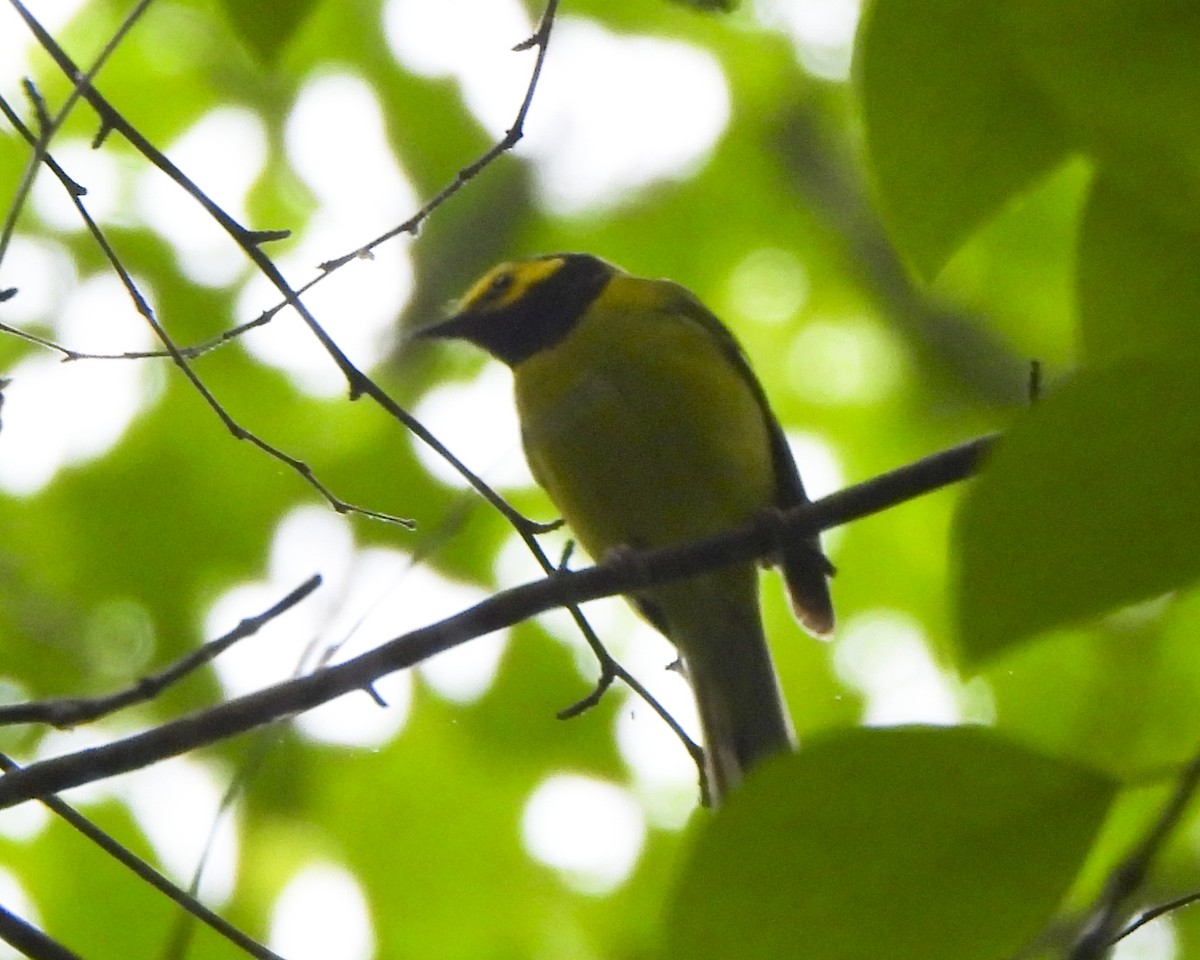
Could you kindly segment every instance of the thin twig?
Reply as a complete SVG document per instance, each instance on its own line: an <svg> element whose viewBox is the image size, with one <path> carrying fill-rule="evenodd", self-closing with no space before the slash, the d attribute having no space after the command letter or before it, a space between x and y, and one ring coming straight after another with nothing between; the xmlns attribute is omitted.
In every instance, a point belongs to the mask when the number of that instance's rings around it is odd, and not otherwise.
<svg viewBox="0 0 1200 960"><path fill-rule="evenodd" d="M185 354L174 342L155 314L107 237L89 213L80 196L68 188L71 200L93 239L118 277L137 311L152 329L176 365L233 437L247 442L300 475L339 514L355 514L412 529L414 521L353 504L339 497L319 479L308 463L271 444L243 426L232 417L196 373ZM19 132L28 139L33 135L18 119L16 126Z"/></svg>
<svg viewBox="0 0 1200 960"><path fill-rule="evenodd" d="M538 51L526 92L512 124L503 137L471 163L459 170L453 180L439 191L408 219L355 250L321 264L320 269L327 274L354 260L370 254L373 250L390 239L405 233L415 236L423 222L439 207L503 154L511 150L524 137L524 126L541 74L558 6L560 0L548 0L534 34L514 47L514 51L525 51L536 47Z"/></svg>
<svg viewBox="0 0 1200 960"><path fill-rule="evenodd" d="M1158 853L1179 824L1200 784L1200 753L1197 753L1182 771L1172 796L1145 836L1111 875L1092 910L1084 929L1068 955L1068 960L1099 960L1121 936L1121 914L1127 902L1143 884Z"/></svg>
<svg viewBox="0 0 1200 960"><path fill-rule="evenodd" d="M244 619L230 632L199 647L159 672L140 679L129 687L111 694L91 698L75 697L50 699L0 707L0 726L21 723L44 723L60 728L68 728L89 722L134 704L148 701L156 697L165 689L211 661L238 641L252 635L304 599L320 585L321 577L315 574L269 609L258 615Z"/></svg>
<svg viewBox="0 0 1200 960"><path fill-rule="evenodd" d="M0 808L139 768L245 732L291 714L302 712L350 692L366 690L382 676L403 669L469 640L512 625L544 611L617 594L636 593L658 584L765 557L776 551L781 535L803 542L822 530L887 509L972 475L996 439L988 436L954 447L809 504L791 509L767 525L763 520L696 542L620 557L577 572L556 572L543 579L507 590L438 623L401 636L355 658L178 719L103 746L42 761L0 779Z"/></svg>
<svg viewBox="0 0 1200 960"><path fill-rule="evenodd" d="M538 49L527 88L513 123L503 138L457 174L454 179L405 222L351 253L321 265L322 274L293 292L273 263L259 248L262 241L274 237L247 231L204 193L115 110L90 84L75 87L100 114L103 131L117 130L152 163L192 195L243 250L284 296L285 300L246 326L262 324L286 305L293 306L347 378L352 399L366 394L446 461L515 528L543 570L549 573L554 569L535 537L552 527L534 522L520 513L447 449L440 441L353 364L300 301L300 296L332 271L357 258L368 255L375 247L404 232L414 233L428 216L522 138L525 124L543 68L559 0L548 0L534 35L516 46L516 50ZM141 312L153 328L172 359L236 439L246 440L297 472L340 513L352 512L398 523L407 521L344 503L319 481L306 464L269 444L233 420L190 367L190 354L172 342L91 220L76 194L72 197ZM641 683L610 656L580 611L572 608L570 613L600 663L601 676L593 695L581 704L597 701L615 677L621 679L671 726L693 757L700 757L699 749ZM75 70L70 58L26 11L19 0L12 1L44 47L65 72ZM57 347L66 359L80 359L82 355Z"/></svg>
<svg viewBox="0 0 1200 960"><path fill-rule="evenodd" d="M320 263L318 275L296 289L292 295L251 320L197 345L177 348L185 357L194 358L219 347L272 320L275 315L346 264L369 255L379 246L402 234L417 235L421 226L435 210L451 198L503 154L512 150L524 135L524 125L540 79L557 10L560 0L548 0L535 33L514 47L514 51L524 51L536 47L538 51L528 84L512 125L504 135L471 163L457 171L453 179L427 201L409 218L354 250ZM12 328L0 327L4 331L62 353L65 359L127 360L172 357L168 351L134 351L116 354L84 353ZM253 248L269 240L282 238L287 231L259 231L252 234ZM20 122L0 97L5 115L15 124ZM198 187L180 184L199 201L202 194ZM42 158L54 169L58 166L43 154ZM58 167L57 172L64 181L70 179ZM244 232L240 226L235 225L233 236ZM78 96L81 86L77 84L72 96Z"/></svg>
<svg viewBox="0 0 1200 960"><path fill-rule="evenodd" d="M105 127L120 131L146 157L194 197L276 284L287 299L238 331L265 323L284 306L294 305L347 376L353 396L366 394L443 458L494 507L510 521L546 573L554 569L534 537L553 526L537 524L520 514L369 378L355 368L301 305L299 297L332 271L403 232L414 233L428 216L524 136L524 126L541 74L559 0L548 0L536 32L515 49L539 49L517 116L504 137L467 167L405 222L353 252L321 265L322 274L294 292L288 289L256 243L247 241L246 232L134 129L92 87L76 86L100 114ZM344 503L321 483L306 464L270 445L233 421L186 361L235 335L229 330L214 342L192 348L180 348L170 340L79 199L82 192L56 163L51 168L65 186L96 239L116 269L136 305L167 348L165 355L173 360L234 437L250 442L302 475L339 513L353 512L403 524L407 521ZM644 687L608 654L580 611L570 613L601 664L601 679L590 701L595 703L615 677L623 680L672 726L693 757L699 749ZM18 0L13 1L43 45L64 70L73 70L73 63L46 32L24 10ZM63 354L64 361L100 356L87 355L36 336L10 331ZM34 138L10 109L9 120L33 144ZM110 358L133 359L153 355L149 352L128 352Z"/></svg>
<svg viewBox="0 0 1200 960"><path fill-rule="evenodd" d="M77 89L99 115L104 129L119 132L136 150L198 202L285 298L270 313L291 305L347 379L351 400L366 394L443 459L506 518L528 541L543 528L516 511L406 410L399 405L350 361L299 298L321 278L316 278L297 290L293 290L274 264L260 249L263 233L247 230L201 190L188 176L150 142L90 84L79 83ZM414 230L427 216L523 136L523 126L541 74L558 0L549 0L536 33L518 47L538 46L538 53L529 84L513 124L506 136L478 159L460 171L453 182L443 189L406 222L351 254L323 266L324 276L339 263L351 260L411 226ZM395 523L399 518L351 507L314 483L315 478L306 464L269 445L234 422L193 373L182 350L166 338L161 326L147 316L170 356L235 438L248 441L305 477L339 513L357 512ZM10 0L44 49L67 76L78 77L78 70L70 57L18 0ZM542 556L538 558L544 569L552 569Z"/></svg>
<svg viewBox="0 0 1200 960"><path fill-rule="evenodd" d="M1162 916L1200 901L1200 892L1192 892L1145 910L1123 928L1113 939L1110 945L1114 946L1121 940L1127 937L1141 927Z"/></svg>
<svg viewBox="0 0 1200 960"><path fill-rule="evenodd" d="M133 853L57 796L45 796L39 801L68 824L139 877L222 936L259 960L283 960L279 956L243 933L169 880L144 860ZM0 752L0 768L7 776L24 769Z"/></svg>
<svg viewBox="0 0 1200 960"><path fill-rule="evenodd" d="M26 83L39 120L39 133L34 146L34 151L23 172L0 232L0 263L2 263L15 230L17 219L27 200L39 167L45 158L50 141L61 127L93 79L153 0L139 0L106 43L89 69L77 75L67 75L73 86L63 105L54 117L49 116L31 84ZM17 0L12 0L20 13L24 14L24 9ZM13 119L8 107L4 104L6 117ZM52 162L48 165L53 169L58 166ZM87 191L76 185L81 194Z"/></svg>
<svg viewBox="0 0 1200 960"><path fill-rule="evenodd" d="M701 778L705 777L704 749L690 737L676 718L630 673L611 654L585 620L582 626L585 638L600 667L600 673L591 693L558 712L555 716L560 720L569 720L581 715L598 704L616 679L620 679L665 722L688 752L697 767ZM556 569L561 571L569 569L568 564L576 543L569 539Z"/></svg>
<svg viewBox="0 0 1200 960"><path fill-rule="evenodd" d="M298 291L291 287L272 260L259 249L263 234L246 229L217 204L177 166L141 134L93 85L80 83L80 93L99 115L104 129L120 133L140 154L188 193L231 238L285 299L274 310L291 305L347 379L351 400L367 395L441 457L520 531L527 541L542 528L523 516L476 475L415 418L354 365L300 299L301 294L317 282L316 278ZM538 46L538 53L527 90L512 127L500 142L465 169L408 221L362 248L322 267L325 273L403 231L406 224L417 226L434 210L523 136L523 127L541 72L559 0L548 0L538 31L520 46ZM281 452L233 422L191 370L181 349L165 338L165 332L159 334L171 358L218 415L233 436L249 442L302 475L312 485L315 479L306 464ZM73 61L19 0L10 0L44 49L69 78L80 74ZM384 520L397 520L387 515L355 510L320 487L315 487L339 513L358 512ZM542 556L543 569L551 569ZM156 333L162 328L153 320Z"/></svg>

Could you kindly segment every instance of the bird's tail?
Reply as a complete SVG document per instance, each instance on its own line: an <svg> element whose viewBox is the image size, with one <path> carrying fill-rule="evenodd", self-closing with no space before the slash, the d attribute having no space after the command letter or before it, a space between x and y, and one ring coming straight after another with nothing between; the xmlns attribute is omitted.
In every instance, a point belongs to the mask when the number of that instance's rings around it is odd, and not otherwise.
<svg viewBox="0 0 1200 960"><path fill-rule="evenodd" d="M756 571L736 569L696 581L706 581L705 597L718 597L720 603L696 603L694 593L691 606L671 617L671 637L679 648L696 700L702 728L706 760L707 800L714 806L741 783L748 771L768 757L794 750L795 738L760 620Z"/></svg>

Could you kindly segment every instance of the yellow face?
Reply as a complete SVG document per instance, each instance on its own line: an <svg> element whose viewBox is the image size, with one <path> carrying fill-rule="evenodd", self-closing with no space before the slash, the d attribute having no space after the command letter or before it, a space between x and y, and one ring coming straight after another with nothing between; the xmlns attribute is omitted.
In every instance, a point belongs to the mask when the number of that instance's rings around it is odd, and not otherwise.
<svg viewBox="0 0 1200 960"><path fill-rule="evenodd" d="M530 289L551 276L561 268L565 261L561 256L499 264L491 269L473 285L458 303L455 312L488 312L504 309L522 299Z"/></svg>

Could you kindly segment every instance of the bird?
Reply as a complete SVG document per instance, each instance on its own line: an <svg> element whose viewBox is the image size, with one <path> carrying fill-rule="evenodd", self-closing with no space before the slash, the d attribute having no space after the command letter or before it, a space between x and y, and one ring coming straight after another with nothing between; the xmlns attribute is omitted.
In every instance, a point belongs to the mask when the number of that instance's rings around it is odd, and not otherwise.
<svg viewBox="0 0 1200 960"><path fill-rule="evenodd" d="M423 339L458 339L474 344L511 368L523 448L534 479L543 487L580 545L597 561L620 551L651 549L698 540L752 520L763 513L809 502L784 434L741 347L726 326L685 287L669 280L640 278L588 253L556 253L504 262L487 271L441 321L416 332ZM742 783L749 771L770 757L795 750L795 738L762 625L757 568L751 562L646 589L629 598L640 613L674 645L697 704L705 757L702 780L704 799L714 807ZM827 637L835 625L828 580L833 571L816 536L782 546L778 558L796 619L814 636Z"/></svg>

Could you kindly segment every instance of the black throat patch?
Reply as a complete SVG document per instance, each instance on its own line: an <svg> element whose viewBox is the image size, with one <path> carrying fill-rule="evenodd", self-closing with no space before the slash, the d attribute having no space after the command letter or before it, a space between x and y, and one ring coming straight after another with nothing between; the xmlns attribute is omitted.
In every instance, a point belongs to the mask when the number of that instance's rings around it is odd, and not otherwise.
<svg viewBox="0 0 1200 960"><path fill-rule="evenodd" d="M438 337L458 337L474 342L510 366L515 366L529 357L560 342L574 327L587 309L601 293L614 274L614 268L603 260L588 254L550 254L545 259L562 258L563 265L543 281L533 286L516 302L497 308L468 309L429 330L426 335Z"/></svg>

